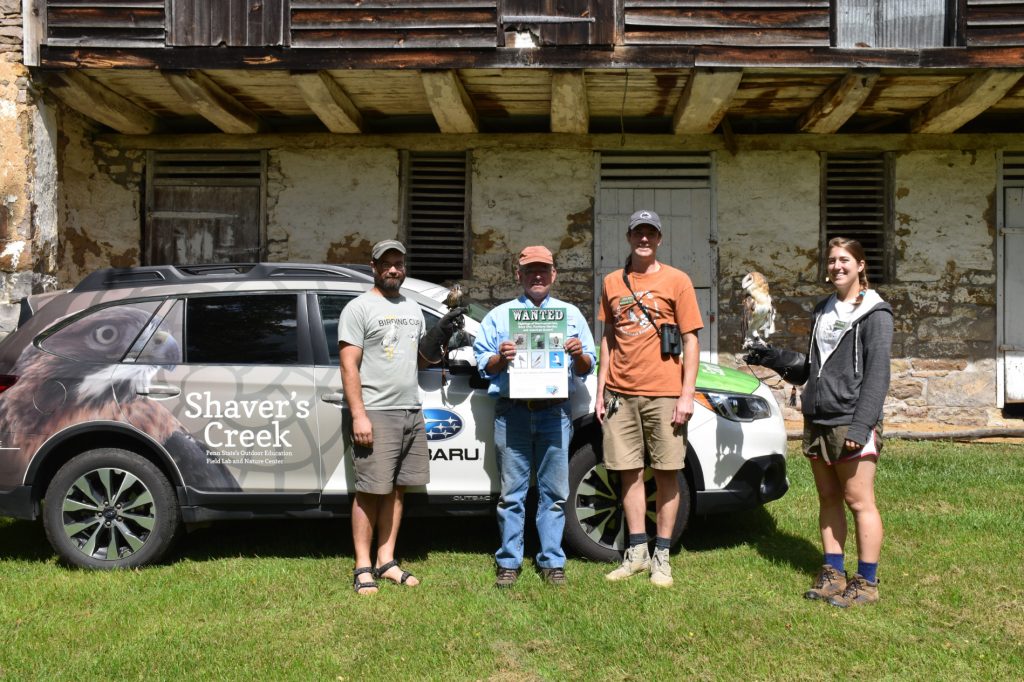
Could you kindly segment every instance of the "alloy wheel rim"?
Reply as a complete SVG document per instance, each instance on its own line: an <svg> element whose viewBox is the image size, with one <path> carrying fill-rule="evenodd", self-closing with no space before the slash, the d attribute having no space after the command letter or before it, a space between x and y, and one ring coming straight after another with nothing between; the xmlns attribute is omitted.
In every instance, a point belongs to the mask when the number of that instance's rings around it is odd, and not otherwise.
<svg viewBox="0 0 1024 682"><path fill-rule="evenodd" d="M157 513L151 491L137 476L123 469L106 467L90 470L74 481L65 494L62 504L63 531L79 552L94 560L107 561L123 560L144 548L157 521Z"/></svg>
<svg viewBox="0 0 1024 682"><path fill-rule="evenodd" d="M603 547L620 551L624 550L626 545L626 528L621 497L619 475L615 472L608 471L601 463L590 468L580 481L573 499L576 517L582 529L592 541ZM648 535L654 531L656 519L656 487L652 472L648 469L644 474L644 481L647 505L646 516Z"/></svg>

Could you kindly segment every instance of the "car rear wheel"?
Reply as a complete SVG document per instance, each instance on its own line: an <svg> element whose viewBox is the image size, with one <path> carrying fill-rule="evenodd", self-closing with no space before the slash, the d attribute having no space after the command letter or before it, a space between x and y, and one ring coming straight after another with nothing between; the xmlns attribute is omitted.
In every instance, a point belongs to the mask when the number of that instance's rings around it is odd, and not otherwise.
<svg viewBox="0 0 1024 682"><path fill-rule="evenodd" d="M71 564L89 568L112 569L137 567L160 560L172 545L181 527L181 517L174 491L166 477L154 464L133 452L117 449L96 449L77 456L61 467L46 491L43 517L47 537L61 558Z"/></svg>
<svg viewBox="0 0 1024 682"><path fill-rule="evenodd" d="M619 560L626 543L626 530L621 497L619 473L605 469L592 444L586 443L573 454L569 464L570 495L566 505L566 522L564 539L568 548L578 555L593 560L614 562ZM670 538L674 546L680 538L690 516L691 496L689 486L681 470L678 475L680 495L679 512ZM647 535L652 538L656 535L655 483L652 471L647 469L644 478L647 500Z"/></svg>

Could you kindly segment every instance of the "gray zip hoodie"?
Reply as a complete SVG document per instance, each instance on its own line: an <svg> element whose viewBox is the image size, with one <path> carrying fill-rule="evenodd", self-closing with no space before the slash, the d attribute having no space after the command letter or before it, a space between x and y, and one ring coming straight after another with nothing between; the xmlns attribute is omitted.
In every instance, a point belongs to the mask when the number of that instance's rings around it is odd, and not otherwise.
<svg viewBox="0 0 1024 682"><path fill-rule="evenodd" d="M816 339L818 324L827 303L835 294L819 302L814 309L814 321L807 355L794 353L796 363L787 359L785 371L779 372L787 382L805 386L802 395L802 413L815 423L829 426L849 424L848 439L862 445L868 441L869 434L882 417L884 402L890 382L890 359L894 320L892 308L873 290L867 290L862 301L854 310L854 314L833 353L822 362Z"/></svg>

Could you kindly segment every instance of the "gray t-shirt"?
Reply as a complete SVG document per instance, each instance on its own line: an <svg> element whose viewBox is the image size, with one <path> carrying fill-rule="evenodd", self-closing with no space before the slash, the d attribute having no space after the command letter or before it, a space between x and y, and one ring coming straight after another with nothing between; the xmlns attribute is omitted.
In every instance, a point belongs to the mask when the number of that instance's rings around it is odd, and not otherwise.
<svg viewBox="0 0 1024 682"><path fill-rule="evenodd" d="M425 330L425 322L420 306L402 296L391 298L368 292L357 297L344 308L339 319L339 341L363 348L360 375L364 405L367 410L402 409L416 409L421 407L417 373L418 343Z"/></svg>

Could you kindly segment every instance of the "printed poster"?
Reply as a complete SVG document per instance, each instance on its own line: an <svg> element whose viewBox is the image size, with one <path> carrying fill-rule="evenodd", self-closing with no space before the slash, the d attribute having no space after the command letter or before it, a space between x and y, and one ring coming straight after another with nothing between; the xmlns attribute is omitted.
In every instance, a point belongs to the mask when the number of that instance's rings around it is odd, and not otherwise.
<svg viewBox="0 0 1024 682"><path fill-rule="evenodd" d="M509 310L510 339L516 344L516 356L509 368L510 398L518 399L568 398L568 372L565 364L569 361L564 349L567 330L567 314L564 308L521 308Z"/></svg>

